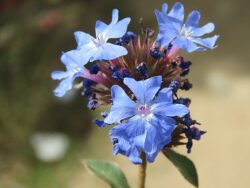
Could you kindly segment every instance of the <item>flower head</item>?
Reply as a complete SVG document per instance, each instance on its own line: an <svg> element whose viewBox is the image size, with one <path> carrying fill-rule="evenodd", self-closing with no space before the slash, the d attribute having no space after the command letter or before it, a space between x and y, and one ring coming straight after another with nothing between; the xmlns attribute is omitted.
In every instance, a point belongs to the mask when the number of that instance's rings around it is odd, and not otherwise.
<svg viewBox="0 0 250 188"><path fill-rule="evenodd" d="M96 21L95 29L96 37L95 38L88 34L84 32L78 31L74 33L77 44L77 49L69 51L70 55L78 62L84 62L85 65L88 61L92 62L96 60L111 60L116 58L127 54L127 49L122 46L106 42L110 39L121 38L126 33L128 25L130 21L130 18L125 18L119 21L118 20L118 15L119 11L117 9L113 9L112 14L112 22L108 25L100 20ZM87 59L87 61L83 60Z"/></svg>
<svg viewBox="0 0 250 188"><path fill-rule="evenodd" d="M200 38L204 35L212 32L215 27L213 23L209 23L201 27L199 25L200 15L199 11L192 11L188 16L184 25L184 6L179 2L173 6L171 10L167 14L168 6L165 2L162 6L162 12L158 10L155 10L155 15L156 15L159 27L159 33L157 39L157 41L161 46L168 47L170 43L174 46L183 49L188 52L199 51L201 50L212 49L216 47L215 44L219 36L215 35L212 37L204 38Z"/></svg>
<svg viewBox="0 0 250 188"><path fill-rule="evenodd" d="M117 142L114 146L114 154L121 153L129 157L133 163L140 163L140 151L145 151L148 162L153 162L161 149L171 141L171 134L176 126L175 120L171 117L179 116L177 117L182 117L188 113L189 111L186 106L179 104L173 104L173 96L171 88L164 88L160 90L162 81L162 76L155 76L145 80L137 81L132 78L124 78L124 83L130 90L136 98L136 103L131 99L120 86L116 85L112 86L111 91L112 101L113 103L109 114L103 121L108 124L119 123L120 124L111 129L110 134L112 140L117 140Z"/></svg>

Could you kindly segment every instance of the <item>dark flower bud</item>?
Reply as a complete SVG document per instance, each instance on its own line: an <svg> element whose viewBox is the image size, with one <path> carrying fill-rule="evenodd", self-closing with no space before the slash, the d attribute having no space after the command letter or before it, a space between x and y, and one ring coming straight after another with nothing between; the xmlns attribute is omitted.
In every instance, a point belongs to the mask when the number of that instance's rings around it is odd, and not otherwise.
<svg viewBox="0 0 250 188"><path fill-rule="evenodd" d="M159 50L161 49L159 47L155 47L155 48L150 49L150 55L155 59L159 59L165 56L165 53Z"/></svg>
<svg viewBox="0 0 250 188"><path fill-rule="evenodd" d="M172 87L172 89L175 93L180 87L180 82L175 80L172 80L169 86L171 89Z"/></svg>
<svg viewBox="0 0 250 188"><path fill-rule="evenodd" d="M95 64L93 64L90 69L91 70L89 70L91 74L97 74L100 70L100 68Z"/></svg>
<svg viewBox="0 0 250 188"><path fill-rule="evenodd" d="M191 148L192 150L193 143L192 139L188 139L188 141L186 145L187 151L187 153L191 153Z"/></svg>
<svg viewBox="0 0 250 188"><path fill-rule="evenodd" d="M184 81L181 85L180 89L185 90L186 90L186 91L191 89L193 86L188 80L184 80Z"/></svg>
<svg viewBox="0 0 250 188"><path fill-rule="evenodd" d="M184 76L185 76L189 73L190 69L190 66L193 64L189 61L181 61L179 65L179 66L182 70L182 73L179 75Z"/></svg>
<svg viewBox="0 0 250 188"><path fill-rule="evenodd" d="M95 110L98 104L98 100L96 99L95 95L89 98L89 100L88 105L87 105L90 110Z"/></svg>
<svg viewBox="0 0 250 188"><path fill-rule="evenodd" d="M112 141L113 146L114 145L119 143L119 142L117 138L113 138Z"/></svg>
<svg viewBox="0 0 250 188"><path fill-rule="evenodd" d="M122 45L120 46L127 45L131 40L134 41L136 40L136 35L132 32L128 31L127 33L114 43L117 45Z"/></svg>
<svg viewBox="0 0 250 188"><path fill-rule="evenodd" d="M95 84L95 82L91 80L87 79L84 79L83 82L83 86L86 88L88 88Z"/></svg>
<svg viewBox="0 0 250 188"><path fill-rule="evenodd" d="M128 71L128 70L124 68L116 71L113 71L112 77L119 81L124 81L122 80L126 77L131 77L131 75Z"/></svg>
<svg viewBox="0 0 250 188"><path fill-rule="evenodd" d="M93 120L93 123L97 125L98 127L102 128L108 125L103 121L99 119L98 120L97 118Z"/></svg>
<svg viewBox="0 0 250 188"><path fill-rule="evenodd" d="M83 88L82 94L84 97L88 97L91 96L92 93L90 88Z"/></svg>
<svg viewBox="0 0 250 188"><path fill-rule="evenodd" d="M174 103L178 104L182 104L188 107L190 105L191 101L191 99L187 98L179 98L175 100L174 99Z"/></svg>
<svg viewBox="0 0 250 188"><path fill-rule="evenodd" d="M144 62L140 63L136 68L136 70L141 76L145 77L148 77L148 70L146 64Z"/></svg>

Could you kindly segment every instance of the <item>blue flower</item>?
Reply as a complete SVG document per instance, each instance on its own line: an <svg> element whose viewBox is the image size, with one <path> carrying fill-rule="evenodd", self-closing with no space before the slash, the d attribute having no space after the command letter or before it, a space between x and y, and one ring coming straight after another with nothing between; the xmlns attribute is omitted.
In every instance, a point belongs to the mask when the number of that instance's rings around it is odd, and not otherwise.
<svg viewBox="0 0 250 188"><path fill-rule="evenodd" d="M123 82L131 91L135 96L137 100L135 102L129 98L129 97L121 87L117 85L112 86L111 90L112 102L112 106L108 115L104 120L105 123L110 124L118 123L119 124L110 130L110 136L112 140L116 140L113 150L114 154L120 153L129 157L129 158L133 163L137 164L142 162L140 158L140 152L143 150L146 154L147 160L152 163L161 149L171 141L171 134L176 126L175 120L171 117L179 116L177 117L182 117L188 113L189 111L187 107L181 104L173 104L173 94L171 88L164 88L160 90L162 80L162 76L156 76L148 79L147 80L137 81L132 78L124 78Z"/></svg>
<svg viewBox="0 0 250 188"><path fill-rule="evenodd" d="M207 48L212 49L216 47L215 44L219 36L215 35L212 37L204 38L200 38L204 35L209 33L213 31L215 27L213 23L209 23L201 27L199 25L200 15L199 11L192 11L188 16L186 20L185 24L183 24L184 20L184 6L179 2L173 6L171 10L167 14L168 6L165 2L162 6L162 12L156 9L155 12L159 27L159 33L157 38L157 42L162 46L167 47L170 43L174 46L183 49L188 52L206 50Z"/></svg>
<svg viewBox="0 0 250 188"><path fill-rule="evenodd" d="M113 44L106 42L110 39L121 38L126 33L128 25L130 21L130 18L125 18L119 21L118 20L118 15L119 11L115 8L112 12L112 22L108 25L100 20L96 21L95 32L97 37L95 38L88 34L84 32L78 31L74 33L77 44L77 50L72 50L68 52L78 63L84 62L85 64L89 61L92 62L96 60L111 60L127 54L127 49L122 46Z"/></svg>
<svg viewBox="0 0 250 188"><path fill-rule="evenodd" d="M61 57L61 61L66 67L67 71L56 71L52 72L51 76L53 80L62 80L59 85L54 91L55 96L60 97L62 97L66 92L72 88L73 82L75 78L79 77L83 77L84 72L83 65L81 64L76 63L67 53L63 53L63 54Z"/></svg>

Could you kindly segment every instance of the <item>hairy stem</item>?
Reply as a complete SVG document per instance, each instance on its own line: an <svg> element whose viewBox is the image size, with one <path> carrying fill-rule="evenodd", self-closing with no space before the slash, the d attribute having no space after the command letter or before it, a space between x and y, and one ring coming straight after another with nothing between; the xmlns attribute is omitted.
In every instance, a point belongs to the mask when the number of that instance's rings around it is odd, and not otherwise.
<svg viewBox="0 0 250 188"><path fill-rule="evenodd" d="M146 156L144 152L142 152L141 155L142 160L142 164L140 165L139 166L139 175L138 180L139 178L138 183L138 188L145 188L146 172L147 161L146 160Z"/></svg>

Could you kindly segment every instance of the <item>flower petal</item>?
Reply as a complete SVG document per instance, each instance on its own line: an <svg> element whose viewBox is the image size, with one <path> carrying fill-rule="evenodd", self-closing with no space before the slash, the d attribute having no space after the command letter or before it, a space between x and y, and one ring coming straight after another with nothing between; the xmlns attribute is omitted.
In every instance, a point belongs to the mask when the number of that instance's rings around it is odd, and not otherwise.
<svg viewBox="0 0 250 188"><path fill-rule="evenodd" d="M115 85L111 87L111 92L112 100L113 104L108 115L104 120L105 123L110 124L118 122L124 119L135 115L136 113L136 104L131 100L120 86L116 85Z"/></svg>
<svg viewBox="0 0 250 188"><path fill-rule="evenodd" d="M129 88L133 93L136 97L138 101L142 104L148 103L149 102L153 99L160 88L162 80L162 77L160 76L155 76L146 80L138 81L132 78L124 78L124 84L128 86Z"/></svg>
<svg viewBox="0 0 250 188"><path fill-rule="evenodd" d="M127 52L126 48L122 47L123 46L115 45L110 43L106 43L102 45L104 46L99 47L97 52L93 54L94 55L90 58L90 62L92 62L96 60L112 60L117 58L121 56L123 56L127 54Z"/></svg>
<svg viewBox="0 0 250 188"><path fill-rule="evenodd" d="M160 90L156 97L156 98L153 102L153 103L157 103L162 102L172 104L173 102L173 98L172 89L170 88L165 88L161 90Z"/></svg>
<svg viewBox="0 0 250 188"><path fill-rule="evenodd" d="M186 21L186 26L187 28L190 27L198 28L199 26L200 16L201 16L199 11L193 11L190 13L189 14Z"/></svg>
<svg viewBox="0 0 250 188"><path fill-rule="evenodd" d="M55 80L60 80L69 76L70 76L70 72L66 71L68 72L60 71L53 71L51 74L52 79Z"/></svg>
<svg viewBox="0 0 250 188"><path fill-rule="evenodd" d="M54 92L55 96L60 97L62 97L68 90L72 89L73 81L74 81L74 77L73 76L69 76L71 77L66 78L60 82L59 86L54 90Z"/></svg>
<svg viewBox="0 0 250 188"><path fill-rule="evenodd" d="M219 37L220 36L216 35L215 36L207 38L193 38L192 41L203 46L207 48L213 49L217 47L216 45L215 47L215 44L217 40Z"/></svg>
<svg viewBox="0 0 250 188"><path fill-rule="evenodd" d="M71 65L75 64L80 67L81 67L88 63L89 60L91 56L93 56L96 52L97 50L95 48L91 48L87 50L84 48L80 48L82 49L77 49L66 52L62 55L64 55L72 62Z"/></svg>
<svg viewBox="0 0 250 188"><path fill-rule="evenodd" d="M192 36L197 37L199 37L206 34L210 33L214 31L215 27L213 23L209 23L201 27L193 28L193 31Z"/></svg>
<svg viewBox="0 0 250 188"><path fill-rule="evenodd" d="M190 52L204 50L204 48L197 46L195 43L188 39L184 37L181 36L177 38L171 43L175 46L177 46L177 47L182 49L188 52Z"/></svg>
<svg viewBox="0 0 250 188"><path fill-rule="evenodd" d="M79 48L80 48L84 45L89 44L93 39L94 38L90 35L84 32L78 31L76 32L74 32L74 34L78 47Z"/></svg>
<svg viewBox="0 0 250 188"><path fill-rule="evenodd" d="M143 118L142 118L138 115L136 115L128 120L116 126L111 129L110 136L114 137L114 135L122 135L131 139L132 140L135 138L144 134L146 129L147 125L148 122Z"/></svg>
<svg viewBox="0 0 250 188"><path fill-rule="evenodd" d="M126 33L128 25L129 24L131 19L129 18L125 18L121 20L117 23L113 25L110 25L108 30L104 31L103 34L104 38L110 39L113 38L119 38L121 37Z"/></svg>
<svg viewBox="0 0 250 188"><path fill-rule="evenodd" d="M165 13L158 10L155 10L155 13L157 20L159 28L159 33L157 37L157 43L162 46L165 47L167 47L172 40L177 36L179 35L179 30L181 29L182 25L182 21L179 20L173 17L169 16Z"/></svg>
<svg viewBox="0 0 250 188"><path fill-rule="evenodd" d="M110 24L108 25L100 21L96 22L96 36L101 38L106 41L109 39L114 38L119 38L123 36L126 33L128 25L129 24L131 19L129 18L125 18L119 21L118 22L119 13L118 9L113 9L112 12L112 20Z"/></svg>
<svg viewBox="0 0 250 188"><path fill-rule="evenodd" d="M152 113L159 117L163 118L166 117L176 117L174 116L182 117L188 113L189 113L189 109L184 105L180 104L171 104L163 102L161 103L156 103L151 106L151 109Z"/></svg>
<svg viewBox="0 0 250 188"><path fill-rule="evenodd" d="M118 22L119 14L119 10L117 9L113 9L112 12L112 19L111 24L116 24Z"/></svg>
<svg viewBox="0 0 250 188"><path fill-rule="evenodd" d="M183 23L184 15L184 7L182 3L178 2L174 4L168 15L169 16L174 18L177 19Z"/></svg>
<svg viewBox="0 0 250 188"><path fill-rule="evenodd" d="M144 128L140 126L138 126L142 128L142 130L140 131L133 130L134 129L138 129L137 123L139 120L140 119L132 117L135 119L133 120L131 120L132 118L128 121L124 123L122 123L116 126L111 129L109 134L111 138L111 140L116 140L116 143L114 143L113 152L115 154L120 153L129 157L130 161L134 163L135 164L140 164L142 161L140 157L140 149L137 147L133 141L133 140L135 133L142 134L143 134L144 130Z"/></svg>
<svg viewBox="0 0 250 188"><path fill-rule="evenodd" d="M154 162L155 159L158 154L163 148L166 145L171 142L172 134L172 133L176 127L175 121L171 118L167 118L164 120L160 120L156 118L158 117L154 117L154 120L150 122L151 126L147 129L147 133L146 137L144 150L146 154L147 160L150 162Z"/></svg>
<svg viewBox="0 0 250 188"><path fill-rule="evenodd" d="M163 13L167 13L168 8L168 4L167 3L163 3L162 6L162 11Z"/></svg>
<svg viewBox="0 0 250 188"><path fill-rule="evenodd" d="M97 20L96 23L95 28L96 36L99 36L103 31L104 33L104 30L109 26L107 24L99 20Z"/></svg>

